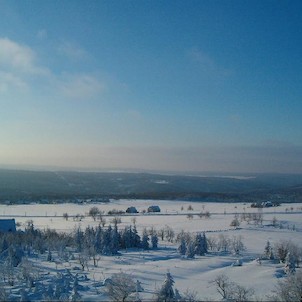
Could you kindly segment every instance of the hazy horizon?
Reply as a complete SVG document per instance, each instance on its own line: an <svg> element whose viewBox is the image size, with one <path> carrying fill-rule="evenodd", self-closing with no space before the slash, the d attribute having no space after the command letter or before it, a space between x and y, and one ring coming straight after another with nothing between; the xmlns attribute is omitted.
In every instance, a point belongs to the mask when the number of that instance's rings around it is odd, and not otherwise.
<svg viewBox="0 0 302 302"><path fill-rule="evenodd" d="M302 85L301 1L280 2L268 1L148 1L29 1L0 1L0 167L55 167L79 170L105 170L164 171L192 173L302 173Z"/></svg>

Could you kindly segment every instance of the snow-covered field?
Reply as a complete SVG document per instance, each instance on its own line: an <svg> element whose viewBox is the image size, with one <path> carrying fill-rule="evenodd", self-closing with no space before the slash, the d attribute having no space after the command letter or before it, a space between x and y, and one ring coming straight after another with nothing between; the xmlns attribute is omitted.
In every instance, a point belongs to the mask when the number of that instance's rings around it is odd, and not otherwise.
<svg viewBox="0 0 302 302"><path fill-rule="evenodd" d="M284 265L267 260L263 260L261 266L255 259L263 254L265 245L268 240L273 244L283 240L290 240L302 248L302 204L282 204L281 206L261 209L251 208L249 203L206 203L175 201L132 200L113 200L109 203L103 204L56 204L46 205L42 204L20 205L0 205L0 218L15 218L19 229L24 229L26 222L32 220L35 228L45 229L49 228L64 232L72 232L79 224L83 230L87 226L97 226L99 222L86 215L93 206L97 206L105 214L110 210L115 209L124 211L130 206L135 206L140 213L131 215L121 215L121 222L119 228L132 224L134 220L140 235L143 229L153 227L158 230L166 226L172 227L176 234L183 230L187 232L206 232L206 236L217 236L222 233L231 237L241 235L246 248L240 255L243 265L238 267L231 264L239 257L228 253L218 253L209 251L205 256L197 256L193 259L186 259L180 256L177 250L178 244L159 240L159 248L155 250L135 250L121 251L119 256L100 256L98 267L94 267L91 259L89 266L89 271L78 271L74 269L80 266L76 260L65 262L60 261L48 262L40 258L33 261L36 266L43 267L51 274L68 269L73 273L78 273L80 282L84 287L79 291L82 300L93 301L108 300L99 281L109 278L114 273L122 271L131 275L142 282L145 291L140 294L141 299L151 299L156 289L160 287L168 271L174 277L175 287L181 292L188 290L196 292L198 300L221 300L215 286L210 281L223 273L238 284L254 289L256 299L266 300L268 295L274 290L280 278L278 273ZM263 224L256 225L252 222L242 221L237 229L229 225L237 214L239 218L244 213L259 213L263 213ZM141 213L151 205L160 205L161 213L155 214ZM212 215L208 218L200 218L198 214L208 212ZM72 216L79 214L85 217L80 221L74 220ZM108 226L113 216L104 215ZM278 227L271 226L274 216L278 223ZM63 213L68 213L69 220L63 218ZM194 210L187 210L191 204ZM193 219L187 216L193 213Z"/></svg>

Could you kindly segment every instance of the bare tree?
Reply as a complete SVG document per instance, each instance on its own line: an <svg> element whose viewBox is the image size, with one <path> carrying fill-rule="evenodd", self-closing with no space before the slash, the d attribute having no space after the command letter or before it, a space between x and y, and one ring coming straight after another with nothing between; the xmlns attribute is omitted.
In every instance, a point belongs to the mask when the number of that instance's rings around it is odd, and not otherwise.
<svg viewBox="0 0 302 302"><path fill-rule="evenodd" d="M211 281L216 287L217 292L220 294L223 300L227 300L230 297L231 283L230 279L225 275L223 274L219 274L215 279Z"/></svg>
<svg viewBox="0 0 302 302"><path fill-rule="evenodd" d="M228 252L230 247L230 240L228 236L224 234L219 234L218 239L217 245L217 249L218 251L222 250L224 252Z"/></svg>
<svg viewBox="0 0 302 302"><path fill-rule="evenodd" d="M240 223L238 219L239 218L235 218L231 221L230 226L231 226L235 228L239 227Z"/></svg>
<svg viewBox="0 0 302 302"><path fill-rule="evenodd" d="M173 229L169 226L166 225L164 231L166 240L170 242L173 242L174 236L175 238L175 233Z"/></svg>
<svg viewBox="0 0 302 302"><path fill-rule="evenodd" d="M91 208L90 209L88 215L92 217L94 220L95 221L97 217L100 213L100 210L95 206Z"/></svg>
<svg viewBox="0 0 302 302"><path fill-rule="evenodd" d="M239 255L240 253L241 252L245 250L246 248L243 242L243 238L240 234L239 236L233 236L231 240L231 248L234 254Z"/></svg>
<svg viewBox="0 0 302 302"><path fill-rule="evenodd" d="M89 253L88 251L84 251L79 253L78 259L83 271L85 270L85 266L86 267L88 271L89 269L88 265L89 259Z"/></svg>
<svg viewBox="0 0 302 302"><path fill-rule="evenodd" d="M251 301L252 297L254 293L254 290L250 288L247 288L238 284L237 284L229 279L226 275L222 274L216 277L211 283L215 285L218 292L221 296L223 300L230 301L242 302L247 301Z"/></svg>
<svg viewBox="0 0 302 302"><path fill-rule="evenodd" d="M128 274L121 272L112 275L110 282L107 283L105 288L108 295L112 300L117 301L122 301L124 302L131 293L135 292L136 288L136 285L132 277Z"/></svg>
<svg viewBox="0 0 302 302"><path fill-rule="evenodd" d="M207 244L210 250L213 250L211 251L215 250L216 246L217 248L217 240L216 238L211 236L212 237L207 237Z"/></svg>

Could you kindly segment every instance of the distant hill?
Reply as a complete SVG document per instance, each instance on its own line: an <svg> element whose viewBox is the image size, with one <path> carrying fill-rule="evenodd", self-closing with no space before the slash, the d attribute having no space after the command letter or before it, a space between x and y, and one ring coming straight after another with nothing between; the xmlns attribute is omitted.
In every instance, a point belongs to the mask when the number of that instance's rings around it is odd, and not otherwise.
<svg viewBox="0 0 302 302"><path fill-rule="evenodd" d="M296 187L297 195L301 195L302 179L302 175L264 174L242 175L200 176L170 175L146 173L102 172L76 172L60 171L56 172L46 171L32 171L0 169L0 201L35 200L48 198L57 199L85 197L137 198L177 199L208 200L216 199L237 201L243 197L248 198L266 198L275 193L292 195Z"/></svg>

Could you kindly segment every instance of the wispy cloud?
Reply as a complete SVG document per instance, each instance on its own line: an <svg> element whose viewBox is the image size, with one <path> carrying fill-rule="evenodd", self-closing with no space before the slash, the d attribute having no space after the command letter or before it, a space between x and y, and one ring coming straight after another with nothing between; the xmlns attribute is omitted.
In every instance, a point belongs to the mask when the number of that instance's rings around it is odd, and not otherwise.
<svg viewBox="0 0 302 302"><path fill-rule="evenodd" d="M23 79L16 75L12 73L8 72L4 72L0 71L0 93L4 93L9 91L9 90L17 88L17 89L21 89L23 90L28 88L28 86L26 82Z"/></svg>
<svg viewBox="0 0 302 302"><path fill-rule="evenodd" d="M227 76L232 75L233 71L224 67L219 64L209 55L200 49L196 48L192 48L188 53L188 58L189 56L190 60L196 63L202 71L208 74L212 75Z"/></svg>
<svg viewBox="0 0 302 302"><path fill-rule="evenodd" d="M43 79L47 86L59 93L62 98L75 99L89 99L99 96L104 90L106 86L104 81L97 76L91 73L70 73L62 71L62 74L57 74L38 63L37 56L33 49L28 46L21 44L7 38L0 38L0 93L5 93L9 91L23 90L31 88L35 91L37 79L40 83ZM86 56L86 51L73 47L70 43L65 43L61 49L65 54L73 58L78 58ZM37 32L41 37L47 35L45 31Z"/></svg>
<svg viewBox="0 0 302 302"><path fill-rule="evenodd" d="M7 38L0 38L0 69L13 69L24 72L29 73L35 72L36 70L34 62L35 58L34 52L28 47L17 43Z"/></svg>
<svg viewBox="0 0 302 302"><path fill-rule="evenodd" d="M41 68L35 63L36 57L35 53L30 47L23 45L17 43L7 38L0 38L0 92L2 93L10 91L19 90L23 91L29 87L28 83L27 78L34 75L45 73L45 69Z"/></svg>
<svg viewBox="0 0 302 302"><path fill-rule="evenodd" d="M1 81L0 86L0 92L5 92L16 89L24 91L24 88L30 88L30 82L34 77L49 76L50 72L46 67L40 66L37 62L37 58L35 52L29 47L25 45L20 44L7 38L0 38L0 77Z"/></svg>

